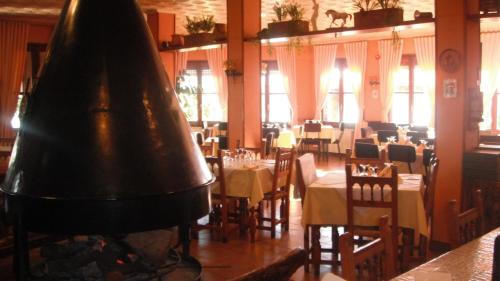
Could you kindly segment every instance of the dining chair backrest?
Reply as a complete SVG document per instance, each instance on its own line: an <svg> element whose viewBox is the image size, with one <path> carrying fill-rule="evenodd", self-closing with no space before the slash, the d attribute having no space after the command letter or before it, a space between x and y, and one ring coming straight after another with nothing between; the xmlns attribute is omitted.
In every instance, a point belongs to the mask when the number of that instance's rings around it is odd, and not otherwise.
<svg viewBox="0 0 500 281"><path fill-rule="evenodd" d="M315 164L314 155L311 153L306 153L296 159L297 183L301 200L302 205L303 205L305 198L306 191L307 187L317 180L316 168Z"/></svg>
<svg viewBox="0 0 500 281"><path fill-rule="evenodd" d="M373 128L371 129L375 131L384 130L397 130L397 126L395 123L391 123L376 121L368 121L367 123L368 127Z"/></svg>
<svg viewBox="0 0 500 281"><path fill-rule="evenodd" d="M280 128L273 127L271 128L267 127L269 128L262 128L262 133L264 137L270 133L272 133L274 134L274 138L278 138L280 134Z"/></svg>
<svg viewBox="0 0 500 281"><path fill-rule="evenodd" d="M428 138L428 136L427 132L412 131L408 131L406 134L407 137L411 137L410 141L415 144L420 144L420 140L424 140Z"/></svg>
<svg viewBox="0 0 500 281"><path fill-rule="evenodd" d="M399 135L397 130L378 130L377 133L377 138L379 143L383 143L388 142L388 137L394 137L396 142L400 141L399 140Z"/></svg>
<svg viewBox="0 0 500 281"><path fill-rule="evenodd" d="M388 157L389 161L394 162L392 161L404 162L408 164L408 168L410 173L412 173L411 163L415 162L416 160L416 150L414 146L412 145L388 144Z"/></svg>
<svg viewBox="0 0 500 281"><path fill-rule="evenodd" d="M374 139L372 138L357 138L356 140L355 138L355 143L362 143L375 144Z"/></svg>
<svg viewBox="0 0 500 281"><path fill-rule="evenodd" d="M394 253L394 245L392 240L391 233L388 224L388 216L382 216L379 221L379 227L380 237L369 243L354 250L353 234L349 232L342 234L339 239L340 252L341 256L342 277L346 280L388 280L396 275L396 269Z"/></svg>
<svg viewBox="0 0 500 281"><path fill-rule="evenodd" d="M369 158L357 157L353 157L350 149L346 149L346 164L351 164L357 167L359 167L359 165L366 165L375 166L379 168L379 169L384 168L385 164L385 163L383 158Z"/></svg>
<svg viewBox="0 0 500 281"><path fill-rule="evenodd" d="M201 150L203 155L207 156L211 156L214 155L215 142L213 138L209 141L204 143L200 145L199 144L200 150Z"/></svg>
<svg viewBox="0 0 500 281"><path fill-rule="evenodd" d="M291 172L293 168L293 164L295 153L295 148L289 149L282 148L278 148L276 154L274 172L273 179L272 192L277 192L278 190L285 191L289 191L290 186L291 182Z"/></svg>
<svg viewBox="0 0 500 281"><path fill-rule="evenodd" d="M360 158L372 158L376 159L380 158L379 150L378 146L374 144L357 142L353 145L355 145L355 157Z"/></svg>
<svg viewBox="0 0 500 281"><path fill-rule="evenodd" d="M354 208L359 207L363 207L389 209L391 216L391 220L393 244L397 246L398 232L398 174L396 165L391 166L391 177L354 176L351 164L345 164L346 175L347 219L347 230L352 233L354 233L355 224L354 217Z"/></svg>
<svg viewBox="0 0 500 281"><path fill-rule="evenodd" d="M428 127L426 126L419 126L411 125L409 128L410 131L414 131L418 132L427 133L428 131Z"/></svg>
<svg viewBox="0 0 500 281"><path fill-rule="evenodd" d="M205 157L208 166L210 171L214 174L215 178L215 182L218 183L219 189L219 194L222 199L226 199L226 188L224 172L224 163L222 154L223 150L218 150L216 156L209 156Z"/></svg>
<svg viewBox="0 0 500 281"><path fill-rule="evenodd" d="M305 138L319 138L319 135L321 131L321 123L304 123L303 131L305 136Z"/></svg>
<svg viewBox="0 0 500 281"><path fill-rule="evenodd" d="M483 227L484 219L483 202L481 190L479 189L474 192L474 200L475 206L472 208L460 213L456 200L451 200L448 206L449 210L449 219L448 223L449 227L450 239L452 248L455 248L472 240L482 235L484 231Z"/></svg>
<svg viewBox="0 0 500 281"><path fill-rule="evenodd" d="M196 140L198 145L203 145L204 142L204 138L202 133L201 132L197 132L195 135L196 135Z"/></svg>
<svg viewBox="0 0 500 281"><path fill-rule="evenodd" d="M431 239L433 236L433 230L432 226L433 224L434 205L435 197L437 186L437 178L439 167L439 159L433 157L430 162L429 169L429 173L427 177L427 181L426 186L424 197L424 208L425 210L427 223L430 230L429 234Z"/></svg>

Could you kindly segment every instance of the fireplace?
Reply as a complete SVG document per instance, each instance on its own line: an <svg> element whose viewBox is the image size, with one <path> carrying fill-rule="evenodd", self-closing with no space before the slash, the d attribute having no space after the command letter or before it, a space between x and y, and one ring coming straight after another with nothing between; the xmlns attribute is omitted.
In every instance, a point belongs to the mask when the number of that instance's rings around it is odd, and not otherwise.
<svg viewBox="0 0 500 281"><path fill-rule="evenodd" d="M68 235L85 234L112 235L168 228L178 226L186 255L188 251L188 224L209 212L209 184L214 180L196 143L191 137L189 125L181 110L139 6L134 0L66 0L38 82L27 99L26 106L21 115L21 126L14 146L5 180L0 189L5 195L6 213L14 228L16 256L14 264L18 280L25 280L29 274L29 262L26 236L28 231Z"/></svg>

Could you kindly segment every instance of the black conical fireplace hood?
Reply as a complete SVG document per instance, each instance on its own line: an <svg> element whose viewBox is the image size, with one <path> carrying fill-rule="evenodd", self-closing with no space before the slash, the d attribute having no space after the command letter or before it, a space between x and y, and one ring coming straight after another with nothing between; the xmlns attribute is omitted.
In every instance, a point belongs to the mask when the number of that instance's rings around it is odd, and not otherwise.
<svg viewBox="0 0 500 281"><path fill-rule="evenodd" d="M182 112L164 69L140 8L135 0L71 0L66 2L53 38L38 82L28 100L5 180L1 189L6 195L7 213L21 219L28 230L49 233L113 233L141 231L188 223L209 213L208 185L213 180L197 145L192 138L189 126Z"/></svg>

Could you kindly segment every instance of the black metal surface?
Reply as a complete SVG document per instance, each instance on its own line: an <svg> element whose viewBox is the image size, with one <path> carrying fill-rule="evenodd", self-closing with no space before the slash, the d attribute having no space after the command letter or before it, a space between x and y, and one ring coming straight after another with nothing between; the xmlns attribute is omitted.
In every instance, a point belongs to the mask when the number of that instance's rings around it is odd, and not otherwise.
<svg viewBox="0 0 500 281"><path fill-rule="evenodd" d="M0 189L6 194L7 212L10 217L21 215L26 230L48 233L109 233L142 231L187 223L208 213L208 184L212 181L212 177L196 144L167 77L142 13L134 0L71 0L66 2L38 82L28 100L4 184Z"/></svg>

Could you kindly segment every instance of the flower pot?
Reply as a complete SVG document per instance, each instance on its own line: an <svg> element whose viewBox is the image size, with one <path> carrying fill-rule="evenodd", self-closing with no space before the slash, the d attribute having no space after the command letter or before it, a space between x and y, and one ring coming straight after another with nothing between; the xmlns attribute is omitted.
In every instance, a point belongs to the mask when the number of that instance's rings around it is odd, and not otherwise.
<svg viewBox="0 0 500 281"><path fill-rule="evenodd" d="M209 44L214 42L214 37L212 33L196 33L198 34L194 34L184 35L184 46L197 46L202 45Z"/></svg>
<svg viewBox="0 0 500 281"><path fill-rule="evenodd" d="M225 40L227 36L226 33L226 24L220 23L216 23L214 27L213 34L215 40L217 41L221 40Z"/></svg>
<svg viewBox="0 0 500 281"><path fill-rule="evenodd" d="M386 26L392 26L397 25L403 22L403 9L399 8L390 8L386 9L381 9L366 11L361 11L354 14L354 26L357 28L370 28Z"/></svg>
<svg viewBox="0 0 500 281"><path fill-rule="evenodd" d="M301 34L306 33L309 31L309 21L297 20L295 21L291 21L273 22L268 24L269 34L271 36L284 36L297 35Z"/></svg>
<svg viewBox="0 0 500 281"><path fill-rule="evenodd" d="M184 36L182 35L177 34L173 34L172 36L172 40L170 45L174 47L184 46Z"/></svg>

